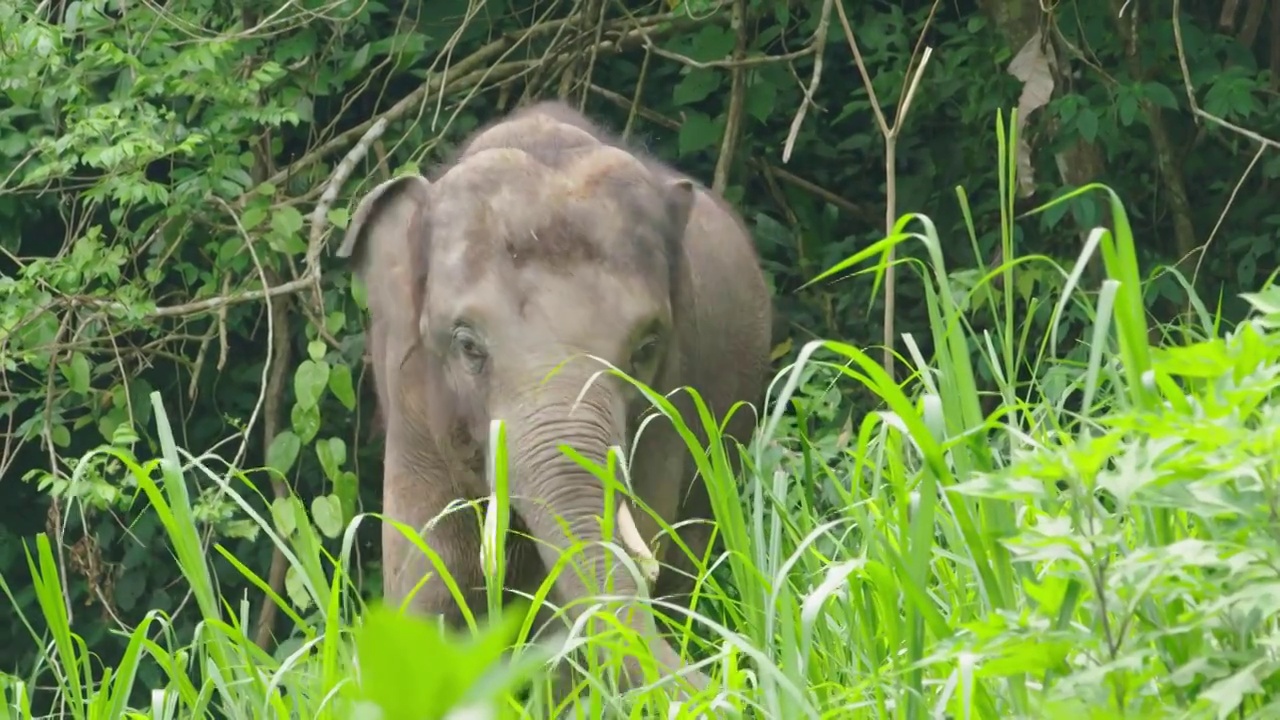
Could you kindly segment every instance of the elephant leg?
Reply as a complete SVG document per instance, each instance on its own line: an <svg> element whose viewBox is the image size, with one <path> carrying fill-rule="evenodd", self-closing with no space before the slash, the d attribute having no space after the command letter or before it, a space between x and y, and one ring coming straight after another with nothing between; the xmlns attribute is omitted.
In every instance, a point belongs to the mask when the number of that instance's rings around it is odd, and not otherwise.
<svg viewBox="0 0 1280 720"><path fill-rule="evenodd" d="M674 542L665 542L663 549L663 571L654 589L654 596L687 608L699 574L694 558L701 562L711 562L723 547L723 539L715 531L715 517L709 489L697 469L683 441L667 425L654 452L657 457L678 456L684 460L677 473L680 486L678 507L674 514L676 530L689 552L685 552ZM737 443L748 444L756 426L756 417L749 407L742 406L736 409L726 425L722 441L733 477L729 481L736 483L742 469L742 462ZM687 395L680 394L672 402L686 420L700 443L705 447L709 441L708 433L701 425L692 402Z"/></svg>
<svg viewBox="0 0 1280 720"><path fill-rule="evenodd" d="M449 479L447 471L402 470L396 462L388 462L384 487L384 505L390 517L409 526L437 556L456 585L473 615L482 615L485 607L484 580L480 558L480 519L473 509L465 506L450 508L450 504L465 496ZM407 608L410 612L444 616L448 626L459 629L466 627L465 617L460 606L427 555L398 528L388 523L383 525L383 562L384 594L388 602L398 605L408 598Z"/></svg>
<svg viewBox="0 0 1280 720"><path fill-rule="evenodd" d="M683 544L688 548L688 553L676 543L669 540L664 543L662 561L663 567L653 591L654 597L687 609L700 572L695 557L700 564L708 561L707 553L714 531L713 516L707 491L700 478L686 489L675 524L675 530ZM676 617L676 621L683 621L684 617ZM689 468L690 473L694 472L693 468Z"/></svg>
<svg viewBox="0 0 1280 720"><path fill-rule="evenodd" d="M507 540L506 599L508 603L517 603L527 608L546 580L547 570L526 525L521 517L513 511ZM533 682L545 690L548 709L562 708L559 717L579 717L573 713L574 703L570 700L583 692L578 686L584 681L571 662L567 659L554 664L548 674ZM555 641L558 628L568 629L569 625L555 605L553 591L546 602L537 608L529 640L535 644Z"/></svg>
<svg viewBox="0 0 1280 720"><path fill-rule="evenodd" d="M660 417L649 421L637 438L633 481L637 494L671 526L690 553L686 553L668 532L663 531L657 552L661 568L651 593L654 598L688 608L688 598L694 587L698 571L692 556L703 559L712 533L710 523L712 516L709 498L700 478L695 477L697 470L689 449L669 419ZM705 433L701 428L696 411L687 393L678 393L671 400L678 413L701 443L705 443ZM636 518L644 540L651 543L660 529L649 515ZM668 612L672 620L680 624L686 619L682 613Z"/></svg>

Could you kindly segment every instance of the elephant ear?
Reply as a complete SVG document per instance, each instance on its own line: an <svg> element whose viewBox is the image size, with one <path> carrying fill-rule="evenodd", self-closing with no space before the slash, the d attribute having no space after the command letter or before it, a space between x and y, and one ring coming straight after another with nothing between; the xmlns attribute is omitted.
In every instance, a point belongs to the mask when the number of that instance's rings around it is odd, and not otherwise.
<svg viewBox="0 0 1280 720"><path fill-rule="evenodd" d="M370 315L377 321L385 322L396 330L415 331L426 267L425 261L429 230L430 182L420 174L409 174L384 181L369 192L358 204L336 253L338 257L351 259L354 273L366 288Z"/></svg>
<svg viewBox="0 0 1280 720"><path fill-rule="evenodd" d="M664 181L663 188L668 222L666 242L670 274L670 287L673 294L676 292L685 256L684 239L696 200L697 187L693 181L687 178ZM676 298L672 297L673 310L677 307Z"/></svg>

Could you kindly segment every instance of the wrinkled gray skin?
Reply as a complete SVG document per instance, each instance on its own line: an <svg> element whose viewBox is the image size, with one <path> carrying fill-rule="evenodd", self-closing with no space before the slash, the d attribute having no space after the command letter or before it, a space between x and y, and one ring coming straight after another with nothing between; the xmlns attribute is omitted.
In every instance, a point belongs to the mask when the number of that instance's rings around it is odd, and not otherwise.
<svg viewBox="0 0 1280 720"><path fill-rule="evenodd" d="M569 543L556 519L563 518L576 538L597 541L573 557L596 581L589 589L571 566L561 571L551 599L558 607L584 597L611 572L614 595L635 595L636 580L600 542L604 491L599 481L556 448L563 442L599 463L616 443L629 455L639 417L652 407L629 383L601 374L570 411L583 386L604 367L582 354L605 358L661 393L692 385L720 420L738 400L759 406L768 368L772 306L751 240L738 217L719 197L657 161L637 156L565 104L542 101L476 132L455 160L430 181L416 174L383 182L360 201L338 254L350 258L368 290L370 325L367 336L381 412L385 419L384 512L420 530L454 501L488 496L484 464L490 420L501 417L507 425L513 530L538 538L537 544L513 534L508 537L507 589L532 594ZM644 426L630 471L634 492L670 524L695 520L678 528L684 542L701 557L707 548L713 511L686 447L664 417ZM485 606L478 525L473 512L451 512L425 531L424 540L443 559L477 616ZM382 535L386 599L399 603L431 568L423 554L389 524ZM663 564L653 595L684 602L693 585L692 561L667 537L655 552ZM416 611L443 614L456 626L463 618L445 584L432 575L409 604ZM685 665L643 612L631 612L636 629L649 639L663 675L681 670ZM747 443L756 418L750 408L738 407L727 433ZM706 442L695 409L683 390L671 398L689 425ZM654 542L660 528L646 512L631 514L644 541ZM628 657L626 685L644 683L639 664ZM696 687L705 686L706 676L688 669L683 675ZM591 603L577 602L566 613L574 619Z"/></svg>

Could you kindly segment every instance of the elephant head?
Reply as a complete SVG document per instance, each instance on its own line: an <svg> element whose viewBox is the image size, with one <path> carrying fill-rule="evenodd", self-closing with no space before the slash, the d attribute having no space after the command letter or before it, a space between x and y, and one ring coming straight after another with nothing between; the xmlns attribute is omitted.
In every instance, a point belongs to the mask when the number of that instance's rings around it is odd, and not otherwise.
<svg viewBox="0 0 1280 720"><path fill-rule="evenodd" d="M680 362L674 325L681 309L673 297L685 269L683 239L697 193L689 180L660 174L625 150L597 142L582 130L536 118L545 142L516 142L482 134L434 182L414 173L383 182L359 202L338 255L354 257L355 271L367 289L374 374L388 426L388 443L397 442L406 472L427 476L439 455L462 455L486 446L491 420L502 419L507 425L511 507L535 539L544 567L552 568L571 544L586 541L555 582L554 597L563 605L595 592L635 594L636 582L601 543L605 491L599 480L558 449L561 442L600 463L614 444L626 448L640 400L632 385L608 374L590 356L601 358L658 390ZM631 613L636 628L651 638L653 651L668 673L683 665L673 650L657 636L643 613ZM638 680L639 666L633 657L625 661L630 681ZM583 603L567 609L576 618Z"/></svg>

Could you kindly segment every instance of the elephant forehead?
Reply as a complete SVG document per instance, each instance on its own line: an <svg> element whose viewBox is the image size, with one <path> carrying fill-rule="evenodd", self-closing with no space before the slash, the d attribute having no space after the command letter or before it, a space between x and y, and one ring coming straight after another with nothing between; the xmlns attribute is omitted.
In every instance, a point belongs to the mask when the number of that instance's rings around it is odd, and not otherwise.
<svg viewBox="0 0 1280 720"><path fill-rule="evenodd" d="M623 149L599 144L566 159L564 171L567 180L575 196L591 196L608 195L622 188L637 189L647 188L652 192L654 178L645 165L635 156Z"/></svg>
<svg viewBox="0 0 1280 720"><path fill-rule="evenodd" d="M611 149L583 154L573 164L556 170L540 164L521 150L482 150L449 172L437 185L434 198L433 251L444 264L470 278L499 264L518 268L533 262L565 268L581 263L607 264L624 273L662 272L665 248L661 240L666 218L652 179L642 165L627 153Z"/></svg>
<svg viewBox="0 0 1280 720"><path fill-rule="evenodd" d="M433 186L433 212L436 224L465 223L498 224L515 227L535 227L546 223L552 210L554 196L563 194L562 181L552 170L521 150L510 148L493 148L478 151L447 171Z"/></svg>
<svg viewBox="0 0 1280 720"><path fill-rule="evenodd" d="M617 204L604 198L592 204L565 202L565 196L537 193L505 183L493 186L482 196L466 196L450 202L436 216L433 223L433 251L438 259L465 273L481 270L496 263L509 264L518 268L530 263L550 263L563 266L582 262L593 263L609 262L610 256L626 249L611 247L610 239L620 237L627 229L624 214Z"/></svg>
<svg viewBox="0 0 1280 720"><path fill-rule="evenodd" d="M446 318L465 317L481 324L494 339L510 348L520 347L532 352L551 353L558 362L565 352L590 352L612 358L624 349L632 331L638 323L652 319L656 313L671 312L666 294L658 294L641 278L615 275L598 266L582 265L567 272L544 266L530 266L514 277L506 278L496 274L485 275L470 283L433 283L428 285L428 303L432 313Z"/></svg>
<svg viewBox="0 0 1280 720"><path fill-rule="evenodd" d="M498 231L505 227L513 232L488 232L490 236L503 237L543 229L559 216L589 214L588 226L609 229L621 222L607 223L608 219L626 215L625 222L634 223L663 213L662 198L654 178L642 162L624 150L599 144L589 137L593 145L578 145L554 159L560 164L549 164L524 149L509 147L486 148L475 151L449 170L438 180L433 192L437 222L454 219L473 224L500 226L484 229ZM559 125L564 131L582 132L567 125Z"/></svg>
<svg viewBox="0 0 1280 720"><path fill-rule="evenodd" d="M635 322L647 319L668 305L668 294L655 292L655 288L644 277L614 273L604 266L584 265L566 271L548 266L530 267L520 280L519 286L525 296L521 315L534 322L573 328L590 328L592 333L608 336L612 330L627 334Z"/></svg>
<svg viewBox="0 0 1280 720"><path fill-rule="evenodd" d="M450 243L433 251L432 274L445 282L432 284L447 292L444 287L465 288L480 282L490 282L515 301L517 312L521 314L541 296L578 296L576 302L584 300L612 302L611 297L667 295L668 276L663 258L638 252L633 246L608 246L562 225L545 227L510 239L500 247L489 241Z"/></svg>
<svg viewBox="0 0 1280 720"><path fill-rule="evenodd" d="M499 148L520 149L547 166L557 166L566 161L566 156L590 148L600 146L599 141L587 131L540 113L534 113L498 124L478 134L466 146L463 155L468 156L490 149Z"/></svg>

